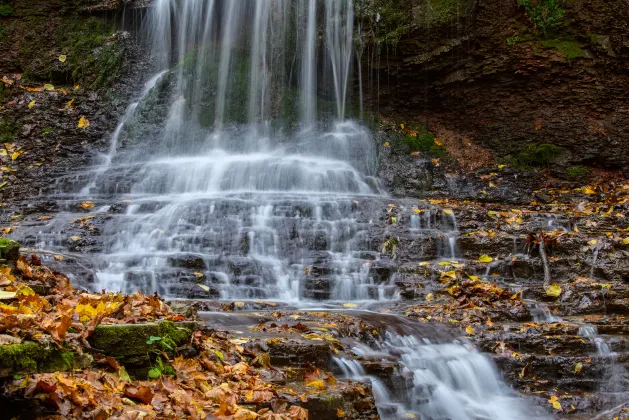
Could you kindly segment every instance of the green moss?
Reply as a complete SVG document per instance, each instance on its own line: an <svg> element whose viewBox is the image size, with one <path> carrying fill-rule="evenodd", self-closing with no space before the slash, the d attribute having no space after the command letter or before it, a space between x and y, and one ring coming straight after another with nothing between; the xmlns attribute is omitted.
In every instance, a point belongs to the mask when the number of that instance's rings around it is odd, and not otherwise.
<svg viewBox="0 0 629 420"><path fill-rule="evenodd" d="M442 157L446 155L445 149L441 146L437 145L435 136L424 127L420 126L415 130L418 134L414 135L410 135L405 133L402 138L403 143L407 146L410 152L419 152L431 156Z"/></svg>
<svg viewBox="0 0 629 420"><path fill-rule="evenodd" d="M516 35L509 38L507 38L506 42L508 46L512 46L520 42L521 42L521 38L517 35Z"/></svg>
<svg viewBox="0 0 629 420"><path fill-rule="evenodd" d="M192 324L175 324L166 320L158 323L123 325L101 325L96 328L94 333L90 338L90 343L93 347L118 360L125 365L148 366L155 355L165 352L169 354L173 354L174 349L189 342L194 328ZM148 345L150 337L159 337L162 339Z"/></svg>
<svg viewBox="0 0 629 420"><path fill-rule="evenodd" d="M552 48L557 50L569 59L574 59L579 58L586 57L585 51L581 48L580 44L573 40L560 39L544 40L542 43L546 48Z"/></svg>
<svg viewBox="0 0 629 420"><path fill-rule="evenodd" d="M566 169L566 176L572 179L576 180L583 179L589 176L590 172L586 167L582 166L572 166Z"/></svg>
<svg viewBox="0 0 629 420"><path fill-rule="evenodd" d="M442 26L455 21L462 16L466 16L472 2L468 0L428 0L424 2L425 6L421 9L419 20L419 26L423 27Z"/></svg>
<svg viewBox="0 0 629 420"><path fill-rule="evenodd" d="M89 364L86 360L80 360L74 352L45 347L37 343L31 342L27 342L19 344L7 345L0 346L0 376L4 376L13 375L17 373L51 372L66 371Z"/></svg>
<svg viewBox="0 0 629 420"><path fill-rule="evenodd" d="M6 121L0 121L0 142L4 143L13 141L17 133L17 127L13 124Z"/></svg>
<svg viewBox="0 0 629 420"><path fill-rule="evenodd" d="M0 16L5 17L11 16L13 14L13 10L12 6L8 5L0 5Z"/></svg>
<svg viewBox="0 0 629 420"><path fill-rule="evenodd" d="M542 144L538 145L528 145L514 157L508 158L507 161L515 166L526 168L535 167L547 167L554 163L560 157L564 150L564 149L551 144Z"/></svg>
<svg viewBox="0 0 629 420"><path fill-rule="evenodd" d="M524 8L532 22L538 31L542 33L544 37L556 30L560 27L565 12L561 5L564 5L564 0L517 0L518 5Z"/></svg>
<svg viewBox="0 0 629 420"><path fill-rule="evenodd" d="M7 238L0 238L0 264L4 264L8 261L15 261L19 256L19 250L20 246L18 242L13 241Z"/></svg>
<svg viewBox="0 0 629 420"><path fill-rule="evenodd" d="M355 5L356 15L363 29L363 37L366 42L374 44L380 47L395 47L403 36L410 32L413 22L413 16L410 2L403 0L356 0Z"/></svg>

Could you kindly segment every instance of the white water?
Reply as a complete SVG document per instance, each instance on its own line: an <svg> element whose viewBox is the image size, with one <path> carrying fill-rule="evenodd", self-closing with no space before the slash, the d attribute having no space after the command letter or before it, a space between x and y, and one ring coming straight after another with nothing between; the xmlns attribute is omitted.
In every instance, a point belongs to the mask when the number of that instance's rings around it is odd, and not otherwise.
<svg viewBox="0 0 629 420"><path fill-rule="evenodd" d="M399 366L397 374L407 385L402 389L388 390L379 379L367 376L361 365L355 360L344 358L335 359L346 377L358 380L371 382L381 418L390 420L408 418L431 419L469 420L486 419L519 420L534 418L544 418L543 414L537 413L504 385L494 365L488 357L476 351L472 344L454 343L435 344L425 339L419 339L414 336L402 336L387 333L385 340L375 349L360 345L352 351L359 357L367 359L399 360Z"/></svg>

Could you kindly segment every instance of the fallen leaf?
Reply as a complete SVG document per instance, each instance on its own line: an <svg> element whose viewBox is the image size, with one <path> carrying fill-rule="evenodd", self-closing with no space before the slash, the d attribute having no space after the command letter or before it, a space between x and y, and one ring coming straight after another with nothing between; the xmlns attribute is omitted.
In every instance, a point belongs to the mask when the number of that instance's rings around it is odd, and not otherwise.
<svg viewBox="0 0 629 420"><path fill-rule="evenodd" d="M33 99L30 103L29 101L28 107L29 109L34 107L36 103L35 99L34 101Z"/></svg>
<svg viewBox="0 0 629 420"><path fill-rule="evenodd" d="M52 91L56 88L51 84L44 84L44 89L48 91Z"/></svg>
<svg viewBox="0 0 629 420"><path fill-rule="evenodd" d="M547 296L556 297L560 296L562 291L561 287L558 284L554 283L553 284L549 286L546 288L546 292Z"/></svg>
<svg viewBox="0 0 629 420"><path fill-rule="evenodd" d="M16 292L14 292L0 291L0 300L7 300L12 299L16 297Z"/></svg>
<svg viewBox="0 0 629 420"><path fill-rule="evenodd" d="M83 129L89 127L90 125L89 121L83 116L81 116L77 127Z"/></svg>
<svg viewBox="0 0 629 420"><path fill-rule="evenodd" d="M344 307L353 308L357 307L358 305L354 303L344 303L343 305Z"/></svg>
<svg viewBox="0 0 629 420"><path fill-rule="evenodd" d="M493 262L493 258L487 255L482 255L479 259L478 261L482 263L489 263Z"/></svg>
<svg viewBox="0 0 629 420"><path fill-rule="evenodd" d="M465 330L468 335L472 335L475 331L474 328L468 325Z"/></svg>
<svg viewBox="0 0 629 420"><path fill-rule="evenodd" d="M95 205L94 202L90 201L85 201L81 203L81 207L84 209L89 209L94 208Z"/></svg>
<svg viewBox="0 0 629 420"><path fill-rule="evenodd" d="M60 55L58 59L59 59L59 61L63 63L67 60L67 56L65 55Z"/></svg>

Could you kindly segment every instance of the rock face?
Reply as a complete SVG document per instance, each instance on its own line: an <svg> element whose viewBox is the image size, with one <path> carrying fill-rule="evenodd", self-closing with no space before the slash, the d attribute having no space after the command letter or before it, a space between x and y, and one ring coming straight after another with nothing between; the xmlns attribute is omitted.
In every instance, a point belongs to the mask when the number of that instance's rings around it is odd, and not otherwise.
<svg viewBox="0 0 629 420"><path fill-rule="evenodd" d="M3 176L1 187L3 198L14 201L38 194L43 186L50 186L51 180L72 171L92 164L99 151L107 145L106 140L129 102L131 94L141 85L143 62L141 51L131 34L115 24L124 20L128 23L141 21L143 12L133 8L137 2L83 0L74 2L31 0L4 1L0 2L0 122L0 143L8 146L6 155L0 156ZM91 123L82 129L77 125L82 116ZM13 160L12 153L21 152Z"/></svg>
<svg viewBox="0 0 629 420"><path fill-rule="evenodd" d="M629 112L626 107L629 82L629 4L623 0L561 1L445 0L416 0L405 2L381 0L374 3L380 7L364 10L366 41L381 42L379 54L373 46L367 47L362 56L362 71L367 100L371 108L386 116L408 121L420 119L431 124L442 125L490 149L498 158L517 157L530 145L550 144L559 147L557 163L564 166L581 165L610 169L629 170ZM544 9L530 9L538 6L559 9L555 25L542 22Z"/></svg>

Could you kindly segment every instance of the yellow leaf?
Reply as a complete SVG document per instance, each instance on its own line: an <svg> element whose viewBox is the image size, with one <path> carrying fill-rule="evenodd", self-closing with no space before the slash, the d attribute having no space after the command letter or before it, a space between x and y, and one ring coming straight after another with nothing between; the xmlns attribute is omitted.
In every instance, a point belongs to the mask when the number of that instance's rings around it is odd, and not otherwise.
<svg viewBox="0 0 629 420"><path fill-rule="evenodd" d="M428 266L431 264L429 261L423 261L425 262L421 262L420 261L419 266L423 267Z"/></svg>
<svg viewBox="0 0 629 420"><path fill-rule="evenodd" d="M401 129L404 129L405 127L405 125L404 124L400 124Z"/></svg>
<svg viewBox="0 0 629 420"><path fill-rule="evenodd" d="M443 147L444 145L439 139L435 138L434 143L435 145L439 147Z"/></svg>
<svg viewBox="0 0 629 420"><path fill-rule="evenodd" d="M582 362L578 362L575 366L574 371L577 375L580 375L582 371L583 367L583 366Z"/></svg>
<svg viewBox="0 0 629 420"><path fill-rule="evenodd" d="M439 265L442 266L448 266L453 265L449 262L447 261L446 261L439 262Z"/></svg>
<svg viewBox="0 0 629 420"><path fill-rule="evenodd" d="M339 408L337 408L337 418L344 418L345 416L345 412Z"/></svg>
<svg viewBox="0 0 629 420"><path fill-rule="evenodd" d="M440 277L442 278L446 277L450 278L454 280L457 278L456 273L456 271L450 271L446 272L441 272Z"/></svg>
<svg viewBox="0 0 629 420"><path fill-rule="evenodd" d="M595 189L589 186L586 186L583 190L584 194L591 195L596 194L596 193Z"/></svg>
<svg viewBox="0 0 629 420"><path fill-rule="evenodd" d="M210 287L206 286L208 285L197 284L200 288L204 290L204 291L209 293L210 291Z"/></svg>
<svg viewBox="0 0 629 420"><path fill-rule="evenodd" d="M59 61L63 63L67 60L67 56L65 55L60 55L58 59L59 59Z"/></svg>
<svg viewBox="0 0 629 420"><path fill-rule="evenodd" d="M447 215L451 215L453 214L453 210L451 209L445 209L444 208L443 213Z"/></svg>
<svg viewBox="0 0 629 420"><path fill-rule="evenodd" d="M80 236L72 236L71 239L73 241L78 241L82 239Z"/></svg>
<svg viewBox="0 0 629 420"><path fill-rule="evenodd" d="M472 335L475 332L473 328L472 327L468 325L465 330L468 335Z"/></svg>
<svg viewBox="0 0 629 420"><path fill-rule="evenodd" d="M416 215L417 214L421 213L421 212L418 208L414 208L413 211Z"/></svg>
<svg viewBox="0 0 629 420"><path fill-rule="evenodd" d="M493 262L493 258L487 255L482 255L479 259L478 261L482 263L489 263Z"/></svg>
<svg viewBox="0 0 629 420"><path fill-rule="evenodd" d="M80 86L77 84L78 85L74 85L73 90L76 91L78 90Z"/></svg>
<svg viewBox="0 0 629 420"><path fill-rule="evenodd" d="M88 120L83 116L81 116L78 124L78 128L86 128L90 126L90 124Z"/></svg>
<svg viewBox="0 0 629 420"><path fill-rule="evenodd" d="M385 142L384 145L384 147L390 147L390 142Z"/></svg>
<svg viewBox="0 0 629 420"><path fill-rule="evenodd" d="M222 352L218 350L214 350L215 355L222 361L220 362L224 362L224 356Z"/></svg>
<svg viewBox="0 0 629 420"><path fill-rule="evenodd" d="M85 201L81 203L81 207L84 209L90 209L94 207L95 206L94 202L90 201Z"/></svg>
<svg viewBox="0 0 629 420"><path fill-rule="evenodd" d="M23 151L19 150L16 151L11 154L11 159L14 161L20 156L22 155Z"/></svg>
<svg viewBox="0 0 629 420"><path fill-rule="evenodd" d="M34 101L33 99L30 103L29 101L28 107L29 109L34 107L36 103L35 99Z"/></svg>
<svg viewBox="0 0 629 420"><path fill-rule="evenodd" d="M480 277L479 276L467 274L467 276L470 280L475 281L480 281Z"/></svg>
<svg viewBox="0 0 629 420"><path fill-rule="evenodd" d="M561 287L558 284L554 283L547 288L546 287L546 292L547 296L556 297L560 296L562 291Z"/></svg>
<svg viewBox="0 0 629 420"><path fill-rule="evenodd" d="M56 88L51 84L44 84L44 89L48 91L52 91Z"/></svg>
<svg viewBox="0 0 629 420"><path fill-rule="evenodd" d="M598 242L597 240L593 239L589 241L588 244L592 245L596 245Z"/></svg>
<svg viewBox="0 0 629 420"><path fill-rule="evenodd" d="M28 286L22 286L17 290L16 295L17 296L32 296L36 295L35 291Z"/></svg>
<svg viewBox="0 0 629 420"><path fill-rule="evenodd" d="M306 384L306 386L316 388L314 389L320 390L324 390L326 387L325 383L321 380L316 380Z"/></svg>
<svg viewBox="0 0 629 420"><path fill-rule="evenodd" d="M426 301L429 302L433 300L434 299L434 295L432 293L428 293L430 294L426 295Z"/></svg>
<svg viewBox="0 0 629 420"><path fill-rule="evenodd" d="M353 303L344 303L343 306L345 307L354 308L358 306L357 304Z"/></svg>
<svg viewBox="0 0 629 420"><path fill-rule="evenodd" d="M504 169L507 165L502 164L498 166L498 169Z"/></svg>

